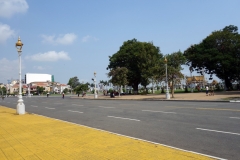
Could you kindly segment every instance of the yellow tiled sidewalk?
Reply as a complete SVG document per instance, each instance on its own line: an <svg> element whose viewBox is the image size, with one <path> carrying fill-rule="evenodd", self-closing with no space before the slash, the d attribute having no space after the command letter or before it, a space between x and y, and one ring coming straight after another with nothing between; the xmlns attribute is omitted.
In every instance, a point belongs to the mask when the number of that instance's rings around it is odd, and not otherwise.
<svg viewBox="0 0 240 160"><path fill-rule="evenodd" d="M18 160L22 159L29 160L41 159L46 160L59 159L64 160L79 159L100 160L104 159L111 160L122 160L126 159L133 160L154 160L167 159L176 160L183 159L181 160L195 159L210 159L210 158L203 156L166 147L117 135L111 133L90 128L79 125L69 123L62 121L33 114L17 115L15 114L16 110L0 106L0 160L10 159L14 160Z"/></svg>

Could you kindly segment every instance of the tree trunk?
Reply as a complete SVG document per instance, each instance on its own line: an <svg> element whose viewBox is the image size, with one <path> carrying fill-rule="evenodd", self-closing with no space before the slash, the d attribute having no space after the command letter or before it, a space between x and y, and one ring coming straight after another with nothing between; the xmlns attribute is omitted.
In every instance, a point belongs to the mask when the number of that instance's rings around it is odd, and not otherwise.
<svg viewBox="0 0 240 160"><path fill-rule="evenodd" d="M225 80L226 90L231 90L232 88L232 84L229 78L227 77L225 77Z"/></svg>
<svg viewBox="0 0 240 160"><path fill-rule="evenodd" d="M134 83L132 87L133 87L134 93L134 94L138 94L138 83Z"/></svg>

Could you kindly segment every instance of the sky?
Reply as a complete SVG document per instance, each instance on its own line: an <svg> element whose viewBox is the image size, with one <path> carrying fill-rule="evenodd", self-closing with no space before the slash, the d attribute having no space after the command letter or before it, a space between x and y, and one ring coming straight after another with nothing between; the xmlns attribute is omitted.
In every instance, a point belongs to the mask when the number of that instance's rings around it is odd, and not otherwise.
<svg viewBox="0 0 240 160"><path fill-rule="evenodd" d="M199 43L212 32L216 30L220 30L229 25L234 25L240 27L240 12L239 8L240 4L240 0L194 0L99 0L48 0L43 0L39 1L33 0L0 0L0 83L7 83L7 80L15 79L19 79L19 64L18 55L15 45L20 35L21 40L24 45L22 49L22 78L27 73L42 73L54 75L55 81L66 84L71 77L77 76L81 82L91 82L95 71L97 81L104 80L108 80L106 69L109 63L109 57L118 51L123 42L135 38L139 41L144 42L153 42L154 45L160 47L162 55L169 54L181 50L183 53L190 45ZM184 66L183 74L190 76L188 67ZM198 75L196 72L192 75Z"/></svg>

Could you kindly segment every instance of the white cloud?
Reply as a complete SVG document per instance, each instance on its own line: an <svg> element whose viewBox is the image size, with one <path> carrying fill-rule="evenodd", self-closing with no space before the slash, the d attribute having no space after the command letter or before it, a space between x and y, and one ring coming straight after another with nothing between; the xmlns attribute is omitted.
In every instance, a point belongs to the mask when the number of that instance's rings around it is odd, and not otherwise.
<svg viewBox="0 0 240 160"><path fill-rule="evenodd" d="M98 38L91 36L88 35L82 38L82 42L94 41L98 41Z"/></svg>
<svg viewBox="0 0 240 160"><path fill-rule="evenodd" d="M44 43L48 43L56 45L58 44L67 45L72 44L76 39L77 37L78 36L73 33L67 33L69 34L62 35L56 36L58 37L54 36L42 35L41 38L42 36L43 40L42 42Z"/></svg>
<svg viewBox="0 0 240 160"><path fill-rule="evenodd" d="M1 74L0 78L0 82L3 83L7 83L7 80L12 78L17 79L19 79L19 60L9 60L5 58L1 59L0 60L0 76ZM23 62L22 65L22 69L24 69L25 68ZM22 79L24 78L22 74Z"/></svg>
<svg viewBox="0 0 240 160"><path fill-rule="evenodd" d="M9 18L13 16L14 14L21 13L25 13L29 7L26 1L27 0L0 0L0 17Z"/></svg>
<svg viewBox="0 0 240 160"><path fill-rule="evenodd" d="M59 52L53 51L49 51L49 52L34 54L36 55L26 56L26 60L27 59L35 61L51 61L66 60L70 60L70 56L69 58L68 53L63 51Z"/></svg>
<svg viewBox="0 0 240 160"><path fill-rule="evenodd" d="M41 66L35 66L32 68L39 70L45 70L45 68Z"/></svg>
<svg viewBox="0 0 240 160"><path fill-rule="evenodd" d="M10 38L15 35L15 34L14 30L12 30L9 28L11 27L6 24L1 24L0 22L0 43L2 43L6 42L6 40Z"/></svg>

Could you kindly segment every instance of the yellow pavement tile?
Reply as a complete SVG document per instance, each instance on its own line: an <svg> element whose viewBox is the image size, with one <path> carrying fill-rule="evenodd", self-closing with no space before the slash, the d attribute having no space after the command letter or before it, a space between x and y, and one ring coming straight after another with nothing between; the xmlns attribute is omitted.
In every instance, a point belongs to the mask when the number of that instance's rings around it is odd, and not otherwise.
<svg viewBox="0 0 240 160"><path fill-rule="evenodd" d="M102 131L53 119L33 114L17 115L15 114L15 110L0 106L0 160L11 159L25 159L29 160L42 159L46 160L51 159L77 159L75 160L84 159L94 160L97 159L107 159L122 160L126 159L137 160L148 160L171 159L178 159L182 160L195 159L210 159L210 158L200 155L182 151L163 146L125 137Z"/></svg>

